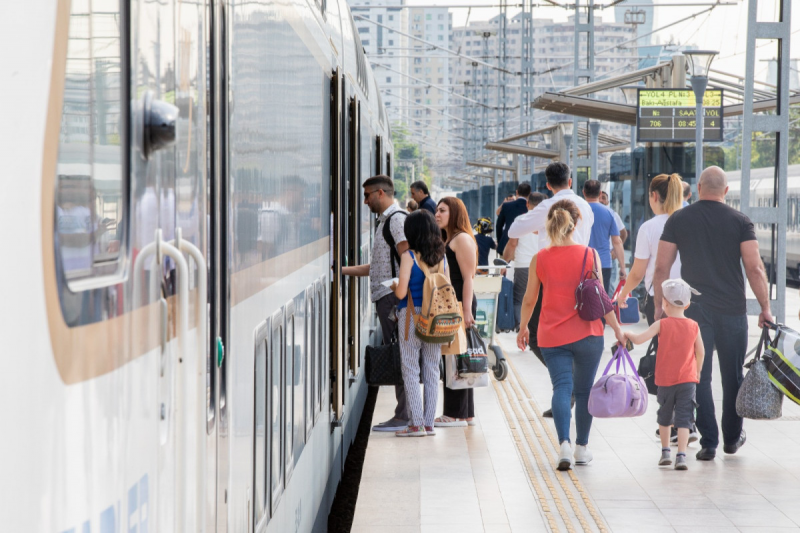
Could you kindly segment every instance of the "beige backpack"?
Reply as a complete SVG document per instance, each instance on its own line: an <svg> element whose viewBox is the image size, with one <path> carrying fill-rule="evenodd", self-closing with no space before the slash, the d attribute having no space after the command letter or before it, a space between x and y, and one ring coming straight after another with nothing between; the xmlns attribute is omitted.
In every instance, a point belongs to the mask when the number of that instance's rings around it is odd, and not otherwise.
<svg viewBox="0 0 800 533"><path fill-rule="evenodd" d="M423 298L420 315L415 314L413 298L409 289L409 305L410 311L406 315L406 340L408 340L408 333L410 318L414 314L415 332L416 336L425 342L433 344L446 344L452 341L460 328L463 320L454 288L451 283L444 259L439 263L434 271L422 261L417 259L418 254L414 254L415 262L425 276L423 287Z"/></svg>

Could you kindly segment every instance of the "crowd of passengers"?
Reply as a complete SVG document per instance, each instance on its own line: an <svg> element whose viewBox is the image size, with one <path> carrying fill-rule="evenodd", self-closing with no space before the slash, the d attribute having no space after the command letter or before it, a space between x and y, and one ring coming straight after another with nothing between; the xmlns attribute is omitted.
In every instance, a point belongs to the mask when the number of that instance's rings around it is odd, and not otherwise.
<svg viewBox="0 0 800 533"><path fill-rule="evenodd" d="M513 264L515 317L518 326L517 345L523 352L529 350L547 367L553 389L551 408L543 414L553 418L560 445L557 468L563 470L592 461L589 443L592 421L587 404L605 345L604 328L611 328L618 345L639 344L657 338L655 381L658 388L657 431L663 448L658 464L685 471L687 443L701 440L696 460L713 461L721 440L711 385L714 350L718 356L722 391L721 436L724 453L734 454L746 441L742 418L736 414L735 399L742 381L747 339L745 276L760 306L759 326L772 321L767 282L752 221L724 203L728 187L725 172L716 166L704 169L697 182L697 199L691 203L692 188L676 174L661 174L652 179L649 189L649 204L654 216L642 224L636 237L632 264L628 272L623 247L628 232L597 180L586 180L580 196L573 191L570 168L558 161L545 168L549 197L533 192L526 181L497 210L495 243L490 219L480 219L473 229L464 202L450 196L434 202L424 181L413 183L407 211L395 203L393 179L380 174L363 182L364 202L377 217L370 264L342 268L345 275L368 277L385 344L396 338L400 346L404 384L395 387L397 404L392 418L375 426L372 430L394 432L399 437L435 436L436 428L455 428L476 425L473 390L443 388L443 413L436 417L439 389L441 346L398 331L409 319L409 300L419 315L424 274L420 264L447 272L462 308L464 327L474 326L477 302L472 285L477 271L487 264L490 249ZM623 309L632 291L643 281L647 293L644 311L649 328L639 334L622 329L613 310L598 320L582 320L575 305L575 288L583 271L590 271L610 295L612 276L620 279L615 301ZM570 433L572 407L576 410L574 447ZM673 464L670 443L679 445Z"/></svg>

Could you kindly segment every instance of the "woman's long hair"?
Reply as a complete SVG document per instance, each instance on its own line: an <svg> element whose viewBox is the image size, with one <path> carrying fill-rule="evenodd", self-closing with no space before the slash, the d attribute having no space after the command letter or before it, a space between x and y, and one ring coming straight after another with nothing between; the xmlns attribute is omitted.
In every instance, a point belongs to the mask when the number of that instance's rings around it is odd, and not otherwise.
<svg viewBox="0 0 800 533"><path fill-rule="evenodd" d="M560 200L551 206L547 216L546 225L546 230L552 244L559 245L569 238L581 218L581 214L578 208L572 201L566 200Z"/></svg>
<svg viewBox="0 0 800 533"><path fill-rule="evenodd" d="M653 178L650 184L649 189L650 193L656 192L666 214L670 215L683 206L683 188L681 176L677 172L670 175L664 174L660 174Z"/></svg>
<svg viewBox="0 0 800 533"><path fill-rule="evenodd" d="M404 232L410 249L417 253L421 261L430 266L437 266L442 260L445 253L445 247L440 230L433 215L428 211L424 209L419 209L409 214L406 218L404 225Z"/></svg>
<svg viewBox="0 0 800 533"><path fill-rule="evenodd" d="M443 239L447 240L449 235L450 240L460 233L465 233L470 236L475 244L476 256L476 261L478 256L478 249L476 240L470 223L469 216L465 205L462 200L455 197L444 197L438 202L437 206L443 203L448 206L449 212L449 219L447 228L441 230Z"/></svg>

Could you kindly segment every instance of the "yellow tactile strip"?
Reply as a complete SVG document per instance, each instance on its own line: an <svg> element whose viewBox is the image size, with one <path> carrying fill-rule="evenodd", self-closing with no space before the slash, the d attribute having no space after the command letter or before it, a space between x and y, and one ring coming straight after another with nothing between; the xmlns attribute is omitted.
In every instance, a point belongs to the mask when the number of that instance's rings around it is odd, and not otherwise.
<svg viewBox="0 0 800 533"><path fill-rule="evenodd" d="M501 408L508 424L536 497L540 504L547 523L551 531L565 531L572 533L579 527L582 531L607 533L609 529L586 491L573 471L559 472L552 466L557 462L558 442L553 430L543 419L540 410L533 400L524 382L518 379L516 369L512 360L508 358L511 369L505 382L493 382ZM569 504L571 514L564 503L565 498ZM542 481L547 488L546 492L542 487ZM557 480L558 488L553 480Z"/></svg>

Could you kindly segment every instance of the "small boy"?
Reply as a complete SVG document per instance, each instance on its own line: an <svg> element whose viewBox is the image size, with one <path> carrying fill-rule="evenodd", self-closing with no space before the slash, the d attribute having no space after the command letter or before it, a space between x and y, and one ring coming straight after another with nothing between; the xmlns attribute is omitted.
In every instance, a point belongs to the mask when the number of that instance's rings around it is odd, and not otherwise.
<svg viewBox="0 0 800 533"><path fill-rule="evenodd" d="M695 394L704 358L704 348L697 323L684 315L684 310L690 306L691 293L700 294L681 279L669 279L662 283L662 307L665 316L655 322L643 333L637 334L625 332L626 337L635 344L643 344L658 334L659 340L656 358L655 382L658 387L657 400L659 404L657 419L662 447L660 466L670 465L670 429L673 424L678 430L678 451L674 465L675 470L687 470L686 453L690 430L694 422Z"/></svg>
<svg viewBox="0 0 800 533"><path fill-rule="evenodd" d="M480 218L473 228L477 233L475 237L479 252L478 262L478 266L484 266L488 265L488 258L490 249L496 249L497 247L496 243L491 236L492 232L492 222L487 218Z"/></svg>

